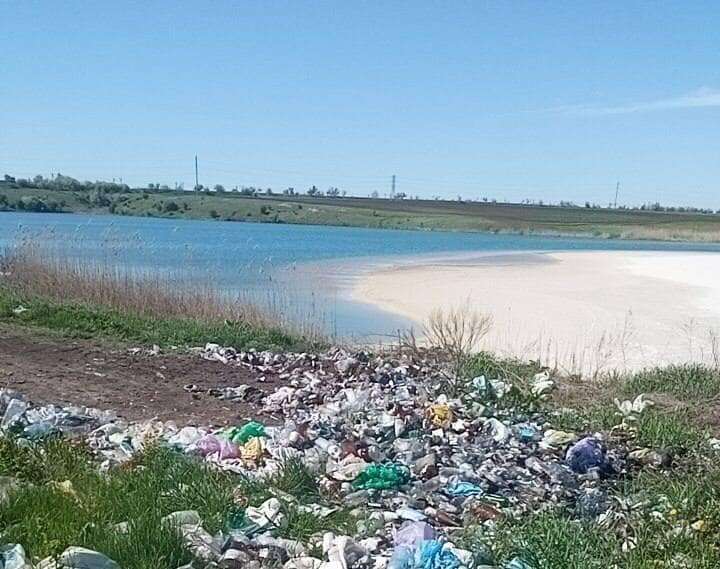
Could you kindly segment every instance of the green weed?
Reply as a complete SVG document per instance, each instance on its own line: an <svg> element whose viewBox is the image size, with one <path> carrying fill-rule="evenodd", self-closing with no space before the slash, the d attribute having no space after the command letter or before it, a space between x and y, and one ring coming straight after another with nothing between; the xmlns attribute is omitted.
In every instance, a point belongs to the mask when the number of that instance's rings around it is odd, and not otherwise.
<svg viewBox="0 0 720 569"><path fill-rule="evenodd" d="M71 302L59 302L36 296L21 295L0 287L0 321L43 328L69 337L86 338L99 338L127 342L134 342L150 345L156 344L162 347L178 346L183 347L202 345L209 341L242 349L287 349L311 346L312 342L293 335L279 328L266 328L239 321L206 321L189 318L159 318L97 306ZM17 314L13 310L21 305L27 310Z"/></svg>
<svg viewBox="0 0 720 569"><path fill-rule="evenodd" d="M462 373L466 377L471 377L484 376L488 379L530 379L536 374L542 371L543 367L538 362L526 362L513 358L503 358L489 352L479 352L471 357L466 363Z"/></svg>
<svg viewBox="0 0 720 569"><path fill-rule="evenodd" d="M320 496L318 483L316 478L300 460L295 458L285 460L276 473L266 479L266 483L270 486L288 494L296 498L302 502L308 502L317 501Z"/></svg>
<svg viewBox="0 0 720 569"><path fill-rule="evenodd" d="M0 525L4 541L21 543L32 556L41 558L50 555L57 555L70 545L80 545L103 552L126 568L137 569L173 569L191 558L175 530L161 524L162 517L174 511L192 509L198 510L208 531L214 532L224 528L235 509L231 494L236 482L235 477L218 472L198 461L159 447L150 448L129 466L113 469L106 475L100 474L84 453L80 453L69 443L51 441L36 445L20 455L19 461L27 461L29 468L18 468L17 462L7 461L5 451L0 456L1 474L17 476L23 482L6 503L0 504ZM114 526L121 522L128 522L128 533L119 532ZM60 457L65 464L53 467L53 457ZM6 449L11 448L4 439L0 439ZM57 484L68 479L72 484Z"/></svg>
<svg viewBox="0 0 720 569"><path fill-rule="evenodd" d="M720 393L720 371L701 364L688 364L686 365L672 365L665 367L641 371L630 376L622 385L622 391L630 397L641 393L662 393L671 395L682 401L693 403L699 400L717 397Z"/></svg>

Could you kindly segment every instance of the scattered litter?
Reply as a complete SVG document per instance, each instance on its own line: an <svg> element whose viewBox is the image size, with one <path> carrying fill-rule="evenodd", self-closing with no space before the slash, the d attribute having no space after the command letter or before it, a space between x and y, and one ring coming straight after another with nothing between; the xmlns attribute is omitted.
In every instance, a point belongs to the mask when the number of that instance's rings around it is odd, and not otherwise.
<svg viewBox="0 0 720 569"><path fill-rule="evenodd" d="M652 406L653 402L645 399L644 394L639 394L633 401L627 400L621 402L617 399L613 400L618 410L617 414L623 418L623 422L632 422L637 421L639 415L643 413L647 407Z"/></svg>
<svg viewBox="0 0 720 569"><path fill-rule="evenodd" d="M19 544L10 544L0 547L0 568L5 569L31 569L31 565L28 562L24 548Z"/></svg>
<svg viewBox="0 0 720 569"><path fill-rule="evenodd" d="M119 565L113 560L101 553L88 549L80 547L70 547L61 554L58 560L60 566L69 569L120 569Z"/></svg>
<svg viewBox="0 0 720 569"><path fill-rule="evenodd" d="M593 519L614 528L622 510L608 496L606 480L632 466L662 468L671 462L664 450L629 447L627 434L609 438L554 429L552 417L539 410L515 407L517 395L535 403L547 397L556 385L549 373L543 372L521 387L504 377L477 377L448 392L446 378L439 365L408 355L393 357L336 349L320 355L247 351L210 344L197 351L202 358L248 369L258 377L273 377L279 387L267 394L246 385L213 389L204 392L227 402L254 401L267 416L280 417L280 424L252 421L229 428L178 426L172 422L147 421L127 424L111 413L80 407L36 406L10 390L0 391L0 429L34 442L52 434L83 438L106 469L122 464L151 444L163 444L206 461L217 469L266 480L292 458L318 476L321 495L333 497L323 503L300 504L284 492L271 488L270 498L254 508L241 496L233 495L237 510L228 513L224 534L211 535L203 528L201 516L194 510L173 512L162 522L177 525L196 558L206 560L210 567L259 567L264 563L292 569L479 569L471 553L458 546L459 529L469 523L493 527L499 519L519 517L551 505L564 506L577 519ZM325 518L346 507L358 513L354 535L321 534L304 541L282 539L277 532L288 520L289 505L302 514ZM104 554L75 547L64 552L59 560L76 569L115 569L118 565ZM632 401L615 402L622 421L630 423L651 404L641 396ZM22 547L9 544L0 550L3 569L26 569ZM495 569L537 569L518 557ZM0 479L0 503L17 482L13 479ZM695 520L686 531L706 532L705 520ZM56 482L59 491L74 493L71 483ZM189 383L185 391L195 394L201 389Z"/></svg>

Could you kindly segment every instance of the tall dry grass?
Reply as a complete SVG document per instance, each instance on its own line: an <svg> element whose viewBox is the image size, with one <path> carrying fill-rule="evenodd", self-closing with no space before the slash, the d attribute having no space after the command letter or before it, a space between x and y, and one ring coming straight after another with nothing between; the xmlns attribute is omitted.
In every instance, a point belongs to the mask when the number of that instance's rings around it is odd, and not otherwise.
<svg viewBox="0 0 720 569"><path fill-rule="evenodd" d="M59 302L71 302L110 308L122 312L157 318L172 318L189 319L210 323L224 322L241 323L260 328L279 328L317 340L323 339L323 333L317 321L311 318L300 322L280 312L282 302L276 293L271 300L277 311L257 305L242 295L232 296L214 286L209 277L192 278L188 275L139 270L114 261L87 262L63 255L30 240L25 240L6 249L0 256L0 284L21 295L36 296Z"/></svg>

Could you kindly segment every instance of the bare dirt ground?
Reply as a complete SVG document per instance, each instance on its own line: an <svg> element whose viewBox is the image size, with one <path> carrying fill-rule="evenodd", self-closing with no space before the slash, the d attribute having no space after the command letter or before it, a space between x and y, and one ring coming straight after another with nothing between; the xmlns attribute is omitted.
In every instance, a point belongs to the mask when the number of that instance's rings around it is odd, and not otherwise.
<svg viewBox="0 0 720 569"><path fill-rule="evenodd" d="M36 402L82 405L112 410L127 420L159 419L176 421L180 425L218 425L235 424L249 418L259 418L272 423L272 417L263 417L258 405L220 400L206 393L208 389L248 384L268 394L276 388L279 380L271 376L263 378L243 368L205 360L194 354L133 354L127 346L114 346L92 341L65 339L0 324L0 387L17 390ZM195 384L199 389L192 393L183 388L188 384Z"/></svg>

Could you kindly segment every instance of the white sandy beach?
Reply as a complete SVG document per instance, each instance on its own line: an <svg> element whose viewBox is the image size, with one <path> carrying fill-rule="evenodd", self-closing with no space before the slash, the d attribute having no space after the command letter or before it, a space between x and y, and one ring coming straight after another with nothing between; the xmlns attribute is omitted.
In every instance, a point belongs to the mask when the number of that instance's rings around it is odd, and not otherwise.
<svg viewBox="0 0 720 569"><path fill-rule="evenodd" d="M690 361L714 362L719 356L713 333L720 333L720 254L687 252L634 252L599 251L538 254L531 263L527 255L497 257L497 261L485 259L480 263L435 260L377 270L359 280L352 292L353 298L412 319L420 327L433 309L465 305L494 317L493 329L483 341L483 348L527 359L538 359L549 365L557 365L569 372L594 373L611 369L636 369L649 366Z"/></svg>

